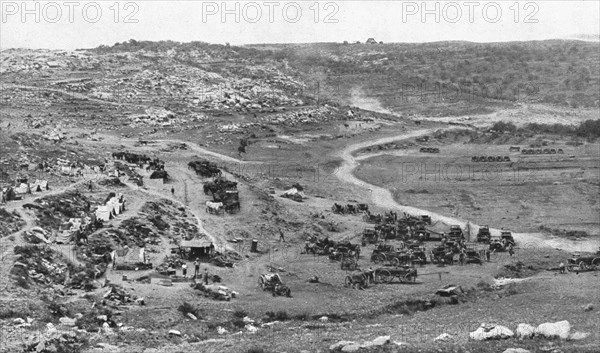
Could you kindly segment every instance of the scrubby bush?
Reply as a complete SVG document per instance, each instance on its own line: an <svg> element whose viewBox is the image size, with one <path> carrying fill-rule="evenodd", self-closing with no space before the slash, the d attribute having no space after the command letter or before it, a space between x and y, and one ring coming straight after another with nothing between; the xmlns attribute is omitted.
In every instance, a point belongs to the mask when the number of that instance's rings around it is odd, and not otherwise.
<svg viewBox="0 0 600 353"><path fill-rule="evenodd" d="M187 302L183 302L178 308L177 310L183 314L185 316L189 313L190 313L197 317L200 317L200 313L198 308Z"/></svg>
<svg viewBox="0 0 600 353"><path fill-rule="evenodd" d="M233 311L235 312L233 313L235 317L239 318L243 318L247 316L248 316L247 312L243 310L235 310L237 311Z"/></svg>

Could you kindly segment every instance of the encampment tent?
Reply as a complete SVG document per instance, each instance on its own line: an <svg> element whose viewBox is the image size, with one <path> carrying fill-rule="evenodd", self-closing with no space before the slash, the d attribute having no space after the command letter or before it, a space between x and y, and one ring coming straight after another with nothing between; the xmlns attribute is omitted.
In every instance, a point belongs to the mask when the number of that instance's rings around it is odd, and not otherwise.
<svg viewBox="0 0 600 353"><path fill-rule="evenodd" d="M63 231L59 233L58 234L56 238L56 243L61 244L67 244L71 242L73 238L74 235L73 232L67 231Z"/></svg>
<svg viewBox="0 0 600 353"><path fill-rule="evenodd" d="M2 197L0 197L1 200L2 198L5 202L6 201L16 200L17 198L15 191L13 187L6 187L1 191L2 193Z"/></svg>
<svg viewBox="0 0 600 353"><path fill-rule="evenodd" d="M99 206L96 211L95 214L97 219L104 221L108 221L113 218L113 211L111 207L109 206Z"/></svg>
<svg viewBox="0 0 600 353"><path fill-rule="evenodd" d="M44 180L37 180L32 184L31 183L30 187L31 192L41 192L47 190L48 190L48 181Z"/></svg>
<svg viewBox="0 0 600 353"><path fill-rule="evenodd" d="M31 191L29 185L30 184L21 183L16 189L15 187L15 192L18 194L22 194L31 193Z"/></svg>
<svg viewBox="0 0 600 353"><path fill-rule="evenodd" d="M298 191L298 189L296 188L291 188L283 193L284 196L299 196L303 198L305 197L304 193L302 191Z"/></svg>

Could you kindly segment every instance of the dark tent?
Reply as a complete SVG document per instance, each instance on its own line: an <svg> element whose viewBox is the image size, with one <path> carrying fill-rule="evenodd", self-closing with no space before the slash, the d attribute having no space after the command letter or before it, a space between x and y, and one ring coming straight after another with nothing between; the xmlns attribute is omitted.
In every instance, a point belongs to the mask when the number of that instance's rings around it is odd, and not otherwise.
<svg viewBox="0 0 600 353"><path fill-rule="evenodd" d="M150 179L161 179L165 180L169 178L168 174L166 171L162 170L159 170L155 171L151 174Z"/></svg>

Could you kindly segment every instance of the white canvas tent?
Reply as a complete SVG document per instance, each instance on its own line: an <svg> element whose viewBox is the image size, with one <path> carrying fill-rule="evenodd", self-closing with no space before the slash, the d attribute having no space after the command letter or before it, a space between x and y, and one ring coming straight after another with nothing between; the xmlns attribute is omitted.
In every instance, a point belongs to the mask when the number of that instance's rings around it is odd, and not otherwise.
<svg viewBox="0 0 600 353"><path fill-rule="evenodd" d="M55 242L59 244L67 244L71 242L73 238L74 234L73 232L66 230L61 232L60 232L57 234Z"/></svg>
<svg viewBox="0 0 600 353"><path fill-rule="evenodd" d="M121 214L124 210L124 202L120 202L119 199L121 198L117 197L113 197L106 203L106 207L107 207L113 210L114 214L117 215Z"/></svg>
<svg viewBox="0 0 600 353"><path fill-rule="evenodd" d="M29 185L30 184L21 183L16 189L15 187L15 192L19 194L21 194L30 193L31 191Z"/></svg>
<svg viewBox="0 0 600 353"><path fill-rule="evenodd" d="M303 198L305 198L305 196L303 192L299 191L295 188L292 188L284 192L283 195L286 196L299 196Z"/></svg>
<svg viewBox="0 0 600 353"><path fill-rule="evenodd" d="M113 218L113 209L109 206L99 206L96 211L95 214L97 219L104 221L108 221Z"/></svg>

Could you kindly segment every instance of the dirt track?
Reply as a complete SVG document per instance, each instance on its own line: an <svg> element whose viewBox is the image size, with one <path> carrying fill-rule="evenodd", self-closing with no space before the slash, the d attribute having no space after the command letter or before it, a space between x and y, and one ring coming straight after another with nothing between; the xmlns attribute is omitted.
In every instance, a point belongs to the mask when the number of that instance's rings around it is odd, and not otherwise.
<svg viewBox="0 0 600 353"><path fill-rule="evenodd" d="M479 226L468 221L450 217L413 207L399 204L393 198L392 193L388 190L368 183L355 177L353 173L354 169L359 165L359 160L365 159L378 155L382 153L375 153L354 158L353 153L359 150L367 147L409 139L433 133L435 129L423 129L414 131L400 135L363 142L348 146L337 155L344 160L343 165L336 171L336 175L341 181L359 186L369 190L371 193L372 202L378 206L390 209L394 209L411 214L420 215L430 215L433 222L441 222L450 225L460 225L463 229L468 227L476 233ZM520 243L522 247L528 248L545 247L556 248L572 252L584 251L591 252L595 252L600 245L597 240L575 241L559 238L553 238L549 239L544 235L540 233L512 233L516 240ZM497 236L501 235L499 229L490 228L492 235Z"/></svg>

